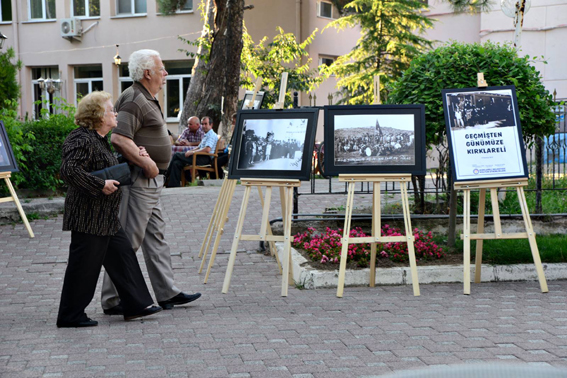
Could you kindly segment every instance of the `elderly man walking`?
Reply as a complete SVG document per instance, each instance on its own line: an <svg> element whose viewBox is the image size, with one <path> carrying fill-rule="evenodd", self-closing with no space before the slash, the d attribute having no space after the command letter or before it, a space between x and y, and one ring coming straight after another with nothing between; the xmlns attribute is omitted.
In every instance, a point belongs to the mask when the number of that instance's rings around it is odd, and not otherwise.
<svg viewBox="0 0 567 378"><path fill-rule="evenodd" d="M167 74L159 53L153 50L140 50L131 54L128 65L130 76L134 83L121 94L115 105L118 125L112 134L111 141L116 149L131 165L133 186L122 188L123 196L120 208L120 222L135 251L141 246L152 287L159 305L165 309L170 309L174 306L191 302L200 297L200 293L189 295L182 292L175 285L169 246L164 238L165 227L160 200L160 196L164 185L164 175L171 155L171 146L165 121L158 101L155 97L165 84ZM117 292L109 277L105 273L102 291L102 306L105 314L116 315L123 313ZM139 151L141 146L146 148L149 158L140 156Z"/></svg>

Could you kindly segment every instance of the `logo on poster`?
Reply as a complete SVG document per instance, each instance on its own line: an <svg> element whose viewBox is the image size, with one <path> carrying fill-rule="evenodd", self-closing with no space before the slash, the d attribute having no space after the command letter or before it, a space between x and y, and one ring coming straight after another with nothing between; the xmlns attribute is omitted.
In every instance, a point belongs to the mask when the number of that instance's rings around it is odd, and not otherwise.
<svg viewBox="0 0 567 378"><path fill-rule="evenodd" d="M478 175L479 174L479 170L478 169L474 169L473 172L473 174Z"/></svg>

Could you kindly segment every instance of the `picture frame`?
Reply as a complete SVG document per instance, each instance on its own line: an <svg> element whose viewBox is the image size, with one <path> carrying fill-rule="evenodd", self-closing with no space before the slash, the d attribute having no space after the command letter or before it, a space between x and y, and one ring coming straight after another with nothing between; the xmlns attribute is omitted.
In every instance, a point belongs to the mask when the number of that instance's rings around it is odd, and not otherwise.
<svg viewBox="0 0 567 378"><path fill-rule="evenodd" d="M264 98L265 92L261 91L258 91L254 100L254 106L251 108L256 110L261 109L261 108ZM241 109L243 110L250 109L246 107L248 104L252 99L254 91L246 91L242 103Z"/></svg>
<svg viewBox="0 0 567 378"><path fill-rule="evenodd" d="M442 90L443 103L453 178L454 182L518 178L526 178L530 175L527 166L525 148L523 141L515 86L502 86L500 87L447 89Z"/></svg>
<svg viewBox="0 0 567 378"><path fill-rule="evenodd" d="M324 106L325 118L324 138L325 142L324 165L324 172L326 176L336 176L340 174L397 174L408 173L423 176L426 172L425 145L425 105L354 105L352 106Z"/></svg>
<svg viewBox="0 0 567 378"><path fill-rule="evenodd" d="M13 152L3 121L0 121L0 172L17 172L19 171L16 160L14 156Z"/></svg>
<svg viewBox="0 0 567 378"><path fill-rule="evenodd" d="M318 114L318 108L303 108L299 109L271 110L264 109L256 110L242 110L238 112L228 177L230 179L252 178L309 180Z"/></svg>

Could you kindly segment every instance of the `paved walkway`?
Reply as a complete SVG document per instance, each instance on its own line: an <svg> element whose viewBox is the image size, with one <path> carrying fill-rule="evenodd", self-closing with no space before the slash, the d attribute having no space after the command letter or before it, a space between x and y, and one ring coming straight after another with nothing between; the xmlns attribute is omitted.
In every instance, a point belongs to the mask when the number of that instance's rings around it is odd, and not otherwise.
<svg viewBox="0 0 567 378"><path fill-rule="evenodd" d="M23 224L0 226L0 377L339 377L376 376L401 370L435 366L487 362L537 365L567 368L567 281L550 281L548 294L541 294L537 282L487 283L472 286L472 296L463 296L461 284L421 285L421 297L413 297L411 287L346 288L343 299L336 298L334 289L302 290L291 287L287 298L280 297L280 277L274 260L255 251L257 243L243 243L238 254L229 294L220 294L228 255L220 253L207 285L202 284L203 275L199 276L197 255L219 187L196 187L165 190L163 197L167 226L166 238L171 244L177 285L185 291L203 293L203 298L185 307L178 307L142 321L123 322L121 318L103 315L98 294L86 312L100 323L98 327L83 329L56 329L55 322L71 233L61 231L62 217L30 222L37 237L29 240ZM300 213L320 213L327 207L344 205L344 196L301 196ZM237 188L220 251L229 250L243 191ZM252 198L244 231L254 233L261 212L258 198ZM273 218L278 216L279 204L275 195Z"/></svg>

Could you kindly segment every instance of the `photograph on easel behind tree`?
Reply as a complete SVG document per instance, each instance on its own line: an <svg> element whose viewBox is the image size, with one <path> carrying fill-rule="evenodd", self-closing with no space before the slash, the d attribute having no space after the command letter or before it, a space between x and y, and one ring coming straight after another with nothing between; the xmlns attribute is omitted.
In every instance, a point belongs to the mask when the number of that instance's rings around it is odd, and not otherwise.
<svg viewBox="0 0 567 378"><path fill-rule="evenodd" d="M17 165L7 134L4 124L1 120L0 122L0 172L15 172L19 171Z"/></svg>
<svg viewBox="0 0 567 378"><path fill-rule="evenodd" d="M250 178L293 179L308 180L310 173L318 109L292 109L288 110L245 110L239 111L235 131L236 136L229 174L229 179Z"/></svg>
<svg viewBox="0 0 567 378"><path fill-rule="evenodd" d="M402 173L425 174L425 160L424 105L362 105L360 106L325 106L325 152L324 169L326 174L331 176L339 174L353 173L368 174Z"/></svg>
<svg viewBox="0 0 567 378"><path fill-rule="evenodd" d="M528 173L519 115L517 100L514 86L454 89L442 90L446 126L455 181L512 178L527 177Z"/></svg>
<svg viewBox="0 0 567 378"><path fill-rule="evenodd" d="M257 110L261 108L263 101L265 92L261 91L257 91L255 99L254 97L254 103L252 107L252 109L256 109ZM253 91L246 91L245 95L242 101L242 105L241 109L248 109L248 106L253 96Z"/></svg>

